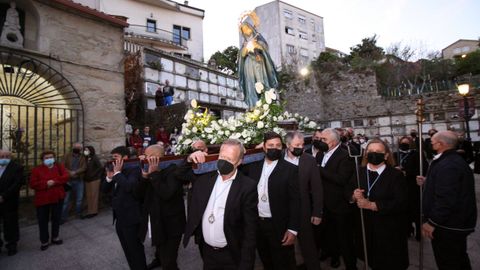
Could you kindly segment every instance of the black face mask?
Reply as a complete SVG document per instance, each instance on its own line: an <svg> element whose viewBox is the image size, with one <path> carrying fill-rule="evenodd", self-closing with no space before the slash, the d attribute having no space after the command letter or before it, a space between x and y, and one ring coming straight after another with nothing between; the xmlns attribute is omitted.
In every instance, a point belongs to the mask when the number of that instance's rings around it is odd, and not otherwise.
<svg viewBox="0 0 480 270"><path fill-rule="evenodd" d="M417 133L413 132L409 134L412 136L410 137L415 137L413 138L417 137Z"/></svg>
<svg viewBox="0 0 480 270"><path fill-rule="evenodd" d="M399 148L400 150L404 151L408 151L410 147L411 146L407 143L400 143Z"/></svg>
<svg viewBox="0 0 480 270"><path fill-rule="evenodd" d="M293 151L291 151L292 154L297 157L301 156L304 150L303 148L293 148Z"/></svg>
<svg viewBox="0 0 480 270"><path fill-rule="evenodd" d="M341 142L344 143L348 141L348 137L342 136L341 138Z"/></svg>
<svg viewBox="0 0 480 270"><path fill-rule="evenodd" d="M378 165L385 161L385 153L381 153L371 152L367 154L367 159L368 163L370 163L374 165Z"/></svg>
<svg viewBox="0 0 480 270"><path fill-rule="evenodd" d="M269 148L271 149L267 149L266 153L266 157L270 160L272 161L276 161L276 160L280 159L281 155L281 149L273 148Z"/></svg>
<svg viewBox="0 0 480 270"><path fill-rule="evenodd" d="M80 149L76 148L75 148L71 151L76 154L80 154Z"/></svg>
<svg viewBox="0 0 480 270"><path fill-rule="evenodd" d="M223 175L227 175L231 173L234 169L234 165L228 161L221 159L220 158L217 162L217 168L220 174Z"/></svg>
<svg viewBox="0 0 480 270"><path fill-rule="evenodd" d="M324 142L320 140L313 140L313 146L318 150L322 152L327 152L328 150L328 145Z"/></svg>

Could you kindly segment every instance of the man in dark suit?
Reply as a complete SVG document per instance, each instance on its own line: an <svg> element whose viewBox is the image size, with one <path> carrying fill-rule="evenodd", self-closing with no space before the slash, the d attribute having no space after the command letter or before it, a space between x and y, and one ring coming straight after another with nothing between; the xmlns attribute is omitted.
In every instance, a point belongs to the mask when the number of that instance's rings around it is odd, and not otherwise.
<svg viewBox="0 0 480 270"><path fill-rule="evenodd" d="M218 171L198 176L195 180L184 238L184 247L188 244L190 237L194 235L202 251L205 270L220 270L253 269L255 261L255 246L257 223L257 200L256 185L253 180L243 175L237 168L241 164L245 150L241 142L237 140L229 139L222 143L217 164ZM187 158L187 163L203 163L207 154L201 151L196 151ZM184 168L184 174L191 174L191 169ZM185 179L189 176L184 176L180 179Z"/></svg>
<svg viewBox="0 0 480 270"><path fill-rule="evenodd" d="M321 161L322 154L328 150L328 146L323 143L321 139L321 134L323 130L324 129L316 129L312 137L312 146L304 151L306 152L306 153L311 155L316 159L318 164L320 165Z"/></svg>
<svg viewBox="0 0 480 270"><path fill-rule="evenodd" d="M307 270L316 270L320 269L320 262L318 259L318 250L315 241L313 229L320 224L323 211L323 188L316 159L304 152L304 139L303 134L296 132L289 132L285 139L287 148L284 159L298 167L301 210L301 220L299 233L298 235L300 248L304 261L304 265Z"/></svg>
<svg viewBox="0 0 480 270"><path fill-rule="evenodd" d="M268 132L264 134L263 147L266 159L246 165L243 169L246 175L258 182L257 188L259 201L258 205L259 219L259 227L257 231L257 249L265 269L269 270L290 269L296 269L294 249L294 243L298 232L300 228L300 201L298 175L298 169L293 165L281 158L282 156L282 139L280 135L274 132Z"/></svg>
<svg viewBox="0 0 480 270"><path fill-rule="evenodd" d="M8 256L14 256L17 252L17 243L19 239L18 210L19 202L19 192L20 188L23 183L23 167L12 161L11 160L11 154L9 150L0 150L0 223L3 223L3 237L6 243L7 253ZM0 252L3 245L3 242L0 234ZM0 227L0 233L2 231Z"/></svg>
<svg viewBox="0 0 480 270"><path fill-rule="evenodd" d="M135 189L135 196L143 201L143 217L140 232L141 239L145 239L147 232L151 238L152 244L156 248L155 259L146 268L153 269L161 266L165 270L178 270L177 261L178 249L185 227L186 221L182 182L177 180L175 170L176 172L177 166L173 164L164 169L159 170L159 159L164 156L164 150L163 146L157 144L148 147L144 153L148 162L148 169L142 171L142 177Z"/></svg>
<svg viewBox="0 0 480 270"><path fill-rule="evenodd" d="M113 161L113 168L107 170L107 175L106 180L103 184L102 188L103 192L109 192L113 190L112 206L115 225L117 234L128 262L130 269L137 270L142 270L146 269L146 261L143 244L139 235L139 231L142 218L140 202L134 196L134 190L138 183L141 176L141 171L140 167L123 168L124 160L128 159L129 150L125 147L120 145L111 151Z"/></svg>
<svg viewBox="0 0 480 270"><path fill-rule="evenodd" d="M475 192L475 181L473 173L467 162L461 157L455 149L458 142L457 134L451 131L442 131L435 134L431 141L433 150L437 152L433 159L426 177L417 176L417 184L425 184L423 195L423 219L422 232L423 236L430 238L435 259L438 269L472 269L467 250L467 238L475 229L477 218L477 210Z"/></svg>
<svg viewBox="0 0 480 270"><path fill-rule="evenodd" d="M322 131L321 140L328 145L328 151L323 154L322 160L320 166L320 173L324 189L324 220L326 229L327 243L326 250L332 258L331 263L332 267L337 268L340 264L339 255L342 255L347 270L352 269L356 269L356 259L354 253L354 249L352 223L352 214L353 209L349 202L348 185L354 173L354 165L353 161L349 156L348 151L341 147L340 134L334 129L329 128Z"/></svg>

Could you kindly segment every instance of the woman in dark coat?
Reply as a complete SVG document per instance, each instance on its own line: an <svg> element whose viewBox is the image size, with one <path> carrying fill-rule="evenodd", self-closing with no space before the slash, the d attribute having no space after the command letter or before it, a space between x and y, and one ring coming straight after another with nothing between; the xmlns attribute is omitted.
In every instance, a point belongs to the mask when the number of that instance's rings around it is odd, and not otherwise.
<svg viewBox="0 0 480 270"><path fill-rule="evenodd" d="M401 172L393 167L394 163L391 151L385 143L378 139L372 139L367 145L360 172L360 188L357 187L356 178L352 179L352 201L356 203L358 208L362 208L364 212L366 239L366 243L368 254L368 259L370 267L375 270L403 270L409 267L407 236L405 227L406 221L406 214L408 205L406 180ZM359 239L358 243L363 248L361 233L358 233ZM361 259L363 252L363 251L358 254ZM358 217L358 225L361 221Z"/></svg>

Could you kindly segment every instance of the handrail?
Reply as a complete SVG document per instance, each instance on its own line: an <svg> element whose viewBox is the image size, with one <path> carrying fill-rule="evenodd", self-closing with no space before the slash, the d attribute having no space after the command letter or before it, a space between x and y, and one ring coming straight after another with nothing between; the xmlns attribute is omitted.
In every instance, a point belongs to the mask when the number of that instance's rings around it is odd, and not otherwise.
<svg viewBox="0 0 480 270"><path fill-rule="evenodd" d="M175 39L179 39L181 41L179 45L183 45L182 43L189 41L189 39L184 38L180 33L180 35L160 28L156 27L154 32L147 31L148 27L147 25L142 25L130 24L129 27L125 28L125 33L131 32L139 34L148 35L155 37L157 37L171 41L175 43ZM142 29L141 33L138 29Z"/></svg>

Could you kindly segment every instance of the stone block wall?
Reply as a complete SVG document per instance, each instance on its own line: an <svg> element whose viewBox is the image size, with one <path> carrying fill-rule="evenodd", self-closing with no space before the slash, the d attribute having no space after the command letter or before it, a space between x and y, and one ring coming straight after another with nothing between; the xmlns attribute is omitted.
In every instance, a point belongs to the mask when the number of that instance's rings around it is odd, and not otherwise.
<svg viewBox="0 0 480 270"><path fill-rule="evenodd" d="M291 112L297 112L317 121L324 127L353 127L356 133L366 134L370 136L379 136L391 142L395 141L397 137L408 133L411 128L417 129L415 112L416 108L416 101L420 96L414 95L399 97L386 97L378 95L375 72L363 72L344 71L334 74L328 74L312 75L306 79L299 78L286 84L282 98L287 102L286 109ZM459 108L458 101L463 98L457 93L456 88L449 91L422 94L425 104L426 120L423 125L423 132L427 133L431 127L440 130L452 129L457 130L464 130L464 120L459 117ZM476 113L470 122L471 137L475 141L480 140L479 119ZM480 102L480 96L476 95L475 91L471 91L475 98L477 107Z"/></svg>
<svg viewBox="0 0 480 270"><path fill-rule="evenodd" d="M96 20L40 3L34 2L40 18L38 28L40 39L38 53L35 57L47 63L65 76L77 91L83 104L84 116L84 138L85 144L94 146L101 156L107 156L113 147L125 144L125 114L123 61L124 57L123 50L123 28Z"/></svg>

